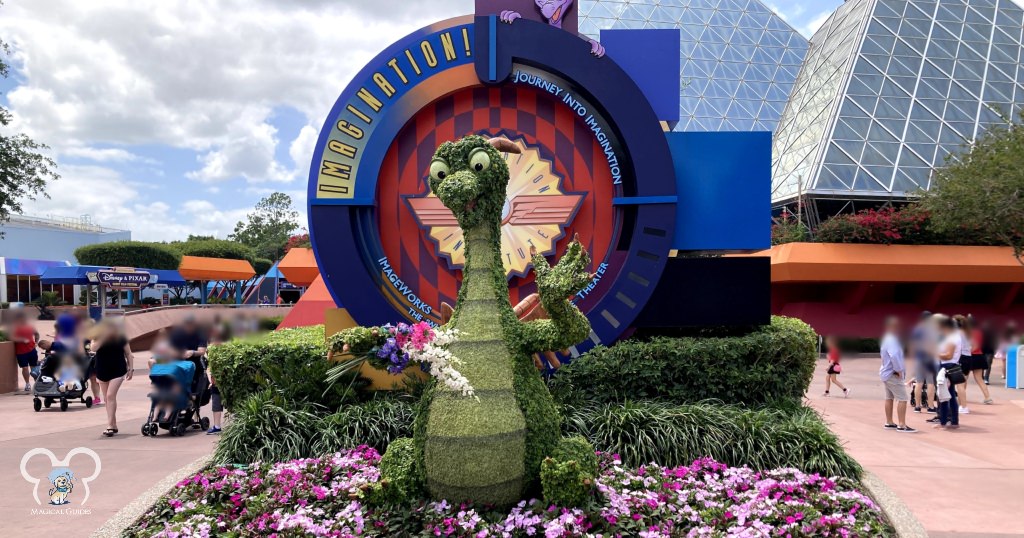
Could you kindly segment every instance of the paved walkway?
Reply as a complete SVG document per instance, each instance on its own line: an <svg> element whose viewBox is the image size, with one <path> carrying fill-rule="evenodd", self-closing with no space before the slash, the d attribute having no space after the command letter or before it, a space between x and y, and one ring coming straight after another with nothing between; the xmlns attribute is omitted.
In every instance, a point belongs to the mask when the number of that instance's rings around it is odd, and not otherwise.
<svg viewBox="0 0 1024 538"><path fill-rule="evenodd" d="M87 537L121 508L172 472L212 450L216 438L193 429L183 438L171 437L164 431L156 438L143 437L139 431L149 411L149 374L141 369L133 380L125 382L119 394L118 418L119 434L111 439L100 435L107 425L104 406L87 409L80 403L70 404L68 411L62 413L57 406L35 413L32 408L32 397L24 394L0 395L0 414L3 426L0 431L0 533L3 537L40 536ZM102 462L101 474L90 484L90 496L85 505L80 505L85 490L77 483L65 508L89 513L33 514L32 509L56 508L46 504L49 487L45 476L50 467L45 454L30 459L29 472L44 479L38 486L42 507L33 501L31 485L21 477L20 463L24 454L32 448L48 448L60 459L76 446L95 450ZM75 456L70 465L79 477L91 475L94 467L87 456ZM136 366L145 367L146 353L136 354Z"/></svg>
<svg viewBox="0 0 1024 538"><path fill-rule="evenodd" d="M808 394L809 403L819 410L844 442L849 453L899 495L933 537L971 536L986 537L1020 536L1024 531L1021 518L1024 513L1024 391L1007 390L998 372L993 374L991 390L996 405L981 405L981 392L971 379L968 391L970 414L960 416L961 429L955 431L935 430L925 421L931 415L908 413L908 424L920 431L914 434L904 434L884 429L883 388L878 376L879 359L844 359L840 381L852 389L847 400L834 387L830 398L823 398L825 360L819 361L816 375Z"/></svg>

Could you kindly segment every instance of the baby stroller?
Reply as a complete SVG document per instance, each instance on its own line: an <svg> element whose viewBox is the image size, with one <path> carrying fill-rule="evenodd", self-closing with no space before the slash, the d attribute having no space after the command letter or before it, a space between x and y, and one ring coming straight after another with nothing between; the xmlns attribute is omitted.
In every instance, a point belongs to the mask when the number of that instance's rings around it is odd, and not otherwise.
<svg viewBox="0 0 1024 538"><path fill-rule="evenodd" d="M141 431L144 436L156 436L161 428L169 431L172 436L183 436L189 427L206 430L209 428L209 418L200 416L200 408L209 401L210 396L205 371L205 362L201 357L195 360L185 360L152 365L149 376L156 390L149 394L151 401L151 407L147 421L143 425Z"/></svg>
<svg viewBox="0 0 1024 538"><path fill-rule="evenodd" d="M71 355L83 376L73 379L78 382L61 392L61 385L58 378L61 360L66 354L46 352L39 369L32 372L35 382L33 386L33 408L37 413L44 407L49 409L54 402L59 402L61 412L68 410L69 402L76 399L85 404L86 408L91 408L93 404L93 398L85 395L89 387L88 382L93 364L93 358L92 354L76 355Z"/></svg>

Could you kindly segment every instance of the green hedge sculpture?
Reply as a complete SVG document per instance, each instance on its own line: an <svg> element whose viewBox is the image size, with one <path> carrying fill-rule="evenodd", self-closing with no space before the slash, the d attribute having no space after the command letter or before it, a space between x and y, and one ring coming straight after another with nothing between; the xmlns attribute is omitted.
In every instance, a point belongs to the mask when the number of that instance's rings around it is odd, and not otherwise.
<svg viewBox="0 0 1024 538"><path fill-rule="evenodd" d="M465 262L463 280L449 325L460 331L460 339L450 347L453 354L462 361L458 368L474 388L477 398L466 397L438 383L425 393L414 431L417 465L432 496L454 502L468 500L505 507L519 501L526 490L538 486L541 462L556 449L560 436L560 418L554 402L531 358L534 352L567 348L585 339L591 330L587 318L567 300L590 282L589 255L577 240L572 241L558 264L552 267L544 257L531 252L541 303L551 319L519 322L509 301L509 292L500 252L501 215L510 174L502 153L519 153L519 147L507 140L468 136L458 141L441 144L430 163L430 188L457 219L465 238ZM367 328L348 329L333 341L358 349L365 344Z"/></svg>

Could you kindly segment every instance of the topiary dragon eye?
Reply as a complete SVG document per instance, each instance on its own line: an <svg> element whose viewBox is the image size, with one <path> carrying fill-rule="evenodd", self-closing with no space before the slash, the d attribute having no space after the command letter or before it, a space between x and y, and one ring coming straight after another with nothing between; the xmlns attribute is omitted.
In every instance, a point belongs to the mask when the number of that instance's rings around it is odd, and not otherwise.
<svg viewBox="0 0 1024 538"><path fill-rule="evenodd" d="M439 181L444 179L449 175L450 171L448 164L444 161L440 159L436 159L431 162L429 170L430 177Z"/></svg>
<svg viewBox="0 0 1024 538"><path fill-rule="evenodd" d="M491 160L486 148L476 148L470 153L469 160L470 168L476 172L482 172L490 168Z"/></svg>

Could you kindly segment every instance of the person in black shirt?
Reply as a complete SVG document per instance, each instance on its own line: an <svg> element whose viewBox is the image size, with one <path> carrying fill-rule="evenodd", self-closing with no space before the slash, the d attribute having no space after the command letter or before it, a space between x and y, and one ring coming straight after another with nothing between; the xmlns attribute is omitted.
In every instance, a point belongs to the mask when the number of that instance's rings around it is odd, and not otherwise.
<svg viewBox="0 0 1024 538"><path fill-rule="evenodd" d="M205 355L208 342L197 321L193 316L185 317L183 324L172 331L170 340L172 345L180 354L181 360L187 360L199 357Z"/></svg>

